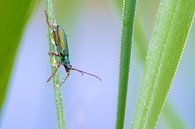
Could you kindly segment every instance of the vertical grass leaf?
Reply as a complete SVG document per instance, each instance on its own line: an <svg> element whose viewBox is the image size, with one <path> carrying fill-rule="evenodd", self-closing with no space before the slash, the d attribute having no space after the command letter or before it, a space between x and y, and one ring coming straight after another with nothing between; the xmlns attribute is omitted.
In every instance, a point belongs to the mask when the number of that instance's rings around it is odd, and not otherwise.
<svg viewBox="0 0 195 129"><path fill-rule="evenodd" d="M145 62L146 53L147 49L148 41L144 32L142 24L142 13L141 15L142 9L141 10L142 5L142 1L138 1L138 7L137 7L135 23L134 30L134 39L137 50L139 55L139 58L142 64L143 63ZM168 103L167 101L164 108L166 109L162 112L162 116L164 121L167 126L171 127L171 129L175 129L179 128L184 129L186 128L185 124L182 119L171 104L169 100Z"/></svg>
<svg viewBox="0 0 195 129"><path fill-rule="evenodd" d="M22 33L28 20L30 15L32 12L33 8L37 1L35 0L0 0L0 14L1 18L0 23L0 69L0 92L1 90L0 97L0 109L1 109L6 96L6 92L8 87L8 84L12 69L14 62L15 57L20 40L22 36Z"/></svg>
<svg viewBox="0 0 195 129"><path fill-rule="evenodd" d="M134 21L136 5L136 0L123 0L123 5L122 24L122 28L121 41L121 45L120 62L119 81L118 101L117 110L117 116L116 125L116 129L123 129L124 124L124 120L126 103L127 90L129 73L130 58L132 42L132 38Z"/></svg>
<svg viewBox="0 0 195 129"><path fill-rule="evenodd" d="M64 114L64 110L62 94L61 88L62 85L60 81L60 76L58 70L55 75L53 77L54 89L54 93L56 109L57 114L58 126L59 129L66 129L65 119ZM45 0L46 10L46 11L48 15L48 21L50 22L54 22L56 25L55 20L53 14L53 7L52 0ZM49 42L50 50L51 52L55 52L56 51L55 46L56 48L54 41L54 40L50 33L51 32L51 28L48 27ZM59 62L59 61L56 56L51 56L50 59L52 70L52 72L54 72L58 64L56 63Z"/></svg>
<svg viewBox="0 0 195 129"><path fill-rule="evenodd" d="M154 28L146 60L145 68L137 102L136 107L133 118L132 125L131 129L154 129L155 125L163 106L171 84L173 78L181 56L191 24L193 19L195 7L195 0L161 0Z"/></svg>
<svg viewBox="0 0 195 129"><path fill-rule="evenodd" d="M145 33L143 29L142 12L143 11L142 8L143 4L141 0L137 3L136 15L134 29L134 34L135 48L139 59L142 64L145 62L146 53L147 49L148 41L146 37ZM164 107L166 110L162 112L163 119L166 125L172 128L176 128L181 127L179 128L185 129L186 127L184 123L178 114L174 109L170 102L167 102ZM120 8L122 7L122 0L114 0L115 4L116 3L118 11L120 12L119 9ZM173 115L174 113L174 117Z"/></svg>

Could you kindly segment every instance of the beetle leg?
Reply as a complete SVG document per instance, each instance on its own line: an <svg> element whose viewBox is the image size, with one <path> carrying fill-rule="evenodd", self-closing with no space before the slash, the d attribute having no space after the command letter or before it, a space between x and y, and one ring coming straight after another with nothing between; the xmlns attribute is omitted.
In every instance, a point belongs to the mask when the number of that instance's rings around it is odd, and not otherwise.
<svg viewBox="0 0 195 129"><path fill-rule="evenodd" d="M61 64L59 63L56 68L52 74L48 79L47 81L48 83L53 76L54 76Z"/></svg>
<svg viewBox="0 0 195 129"><path fill-rule="evenodd" d="M55 30L55 26L54 25L49 23L47 11L46 13L46 10L44 10L46 18L46 21L49 27L53 30Z"/></svg>
<svg viewBox="0 0 195 129"><path fill-rule="evenodd" d="M48 55L51 56L60 56L58 53L54 52L48 52Z"/></svg>
<svg viewBox="0 0 195 129"><path fill-rule="evenodd" d="M69 76L70 75L70 71L69 69L65 78L62 82L62 85L64 83Z"/></svg>

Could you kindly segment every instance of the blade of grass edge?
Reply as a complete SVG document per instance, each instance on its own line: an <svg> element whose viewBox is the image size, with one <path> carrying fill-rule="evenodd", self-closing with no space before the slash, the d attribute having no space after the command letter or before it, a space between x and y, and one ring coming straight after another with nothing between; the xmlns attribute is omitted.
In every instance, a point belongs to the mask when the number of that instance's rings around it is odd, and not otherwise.
<svg viewBox="0 0 195 129"><path fill-rule="evenodd" d="M16 55L17 49L19 45L21 37L27 22L34 8L37 3L37 0L27 0L17 1L19 0L12 1L6 0L8 1L1 0L0 3L0 15L4 19L0 20L0 36L1 34L0 43L0 62L1 60L0 67L0 72L1 70L0 77L0 92L1 90L0 97L0 111L1 111L5 100L10 78Z"/></svg>
<svg viewBox="0 0 195 129"><path fill-rule="evenodd" d="M149 46L148 55L147 55L145 68L142 82L135 111L134 112L131 129L154 129L155 125L163 106L170 87L170 85L174 75L179 62L180 57L184 48L186 40L193 18L194 14L194 10L195 0L190 1L180 0L162 0L159 8L155 25L152 36L151 44L150 42Z"/></svg>
<svg viewBox="0 0 195 129"><path fill-rule="evenodd" d="M134 29L134 33L135 49L138 49L138 56L141 63L144 64L145 60L146 54L147 49L148 41L145 35L142 24L142 15L141 17L142 8L141 10L142 4L142 0L139 0L138 2L136 14ZM182 129L186 129L186 126L182 119L174 109L170 102L166 102L165 107L164 107L166 110L162 112L163 121L164 119L165 124L172 128L176 128L180 127ZM118 9L122 7L122 0L114 0L117 6L117 10ZM171 115L174 114L174 117Z"/></svg>
<svg viewBox="0 0 195 129"><path fill-rule="evenodd" d="M117 109L116 128L117 129L123 129L124 125L124 121L126 104L127 88L128 84L129 70L130 60L132 41L133 29L134 21L136 6L136 0L123 0L123 7L122 22L122 26L121 41L121 45L120 62L119 81L118 100Z"/></svg>
<svg viewBox="0 0 195 129"><path fill-rule="evenodd" d="M61 129L66 129L66 125L65 121L64 112L63 100L61 88L62 88L62 85L60 81L60 76L58 70L54 76L53 75L54 90L54 94L56 109L57 118L58 122L58 128ZM45 0L46 11L48 15L48 21L56 22L55 21L53 14L53 7L52 0ZM53 36L52 38L50 31L51 33L51 29L48 27L49 42L50 50L50 51L55 52L55 46ZM55 71L56 67L59 64L55 63L59 61L58 60L55 56L52 56L51 55L50 60L52 71L53 72Z"/></svg>
<svg viewBox="0 0 195 129"><path fill-rule="evenodd" d="M142 22L142 13L141 15L142 9L142 0L139 0L138 2L136 14L134 29L134 33L135 49L137 49L138 52L136 53L139 55L138 57L141 63L144 64L147 50L148 41L146 37L145 33L143 29ZM180 127L182 129L187 129L185 124L181 117L178 114L174 109L174 108L168 100L165 105L165 111L162 112L162 118L164 123L171 128L176 128ZM114 1L116 5L118 10L122 7L122 0L114 0ZM174 118L173 116L174 113Z"/></svg>
<svg viewBox="0 0 195 129"><path fill-rule="evenodd" d="M141 15L142 9L141 10L142 4L142 0L139 0L138 2L138 6L137 8L135 21L134 34L135 48L138 49L139 58L142 64L144 64L146 55L147 48L146 45L148 45L148 41L144 32L142 24L142 13ZM181 117L179 115L175 110L170 101L167 101L164 107L165 109L162 113L162 118L166 125L172 128L177 129L179 127L181 129L187 129L185 124Z"/></svg>

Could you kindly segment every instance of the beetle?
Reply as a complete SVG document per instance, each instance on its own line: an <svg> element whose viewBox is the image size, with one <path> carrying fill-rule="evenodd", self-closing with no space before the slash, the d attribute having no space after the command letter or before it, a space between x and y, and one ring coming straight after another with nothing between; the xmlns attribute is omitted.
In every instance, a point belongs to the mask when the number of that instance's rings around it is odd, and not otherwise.
<svg viewBox="0 0 195 129"><path fill-rule="evenodd" d="M72 65L70 63L69 56L69 52L67 38L66 34L63 28L59 25L50 24L48 20L48 16L46 10L45 11L46 21L48 25L52 31L53 38L54 40L57 52L48 52L49 56L56 56L60 58L60 62L58 64L56 68L48 79L47 82L51 81L50 80L55 74L61 65L63 65L67 74L65 78L62 83L67 79L70 74L70 71L73 70L81 73L81 75L86 74L94 77L100 80L101 82L101 78L96 75L80 70L72 67Z"/></svg>

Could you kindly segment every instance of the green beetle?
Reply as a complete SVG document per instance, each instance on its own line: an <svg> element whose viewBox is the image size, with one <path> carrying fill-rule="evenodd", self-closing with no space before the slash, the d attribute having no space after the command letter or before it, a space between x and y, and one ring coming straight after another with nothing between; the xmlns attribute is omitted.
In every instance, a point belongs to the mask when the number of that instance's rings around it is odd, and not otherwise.
<svg viewBox="0 0 195 129"><path fill-rule="evenodd" d="M50 80L54 75L57 71L60 66L63 65L65 69L67 74L64 80L63 81L63 82L67 79L70 74L70 71L73 70L79 72L83 75L83 74L87 74L96 78L100 80L101 82L101 78L96 75L86 72L80 70L72 67L71 63L70 65L69 55L69 51L68 46L67 37L63 28L59 25L50 24L48 20L48 16L45 10L46 20L46 21L48 25L52 30L52 33L55 44L56 45L57 53L55 52L49 52L48 54L51 56L58 56L60 58L60 62L58 64L56 68L52 74L48 79L47 82L51 81Z"/></svg>

